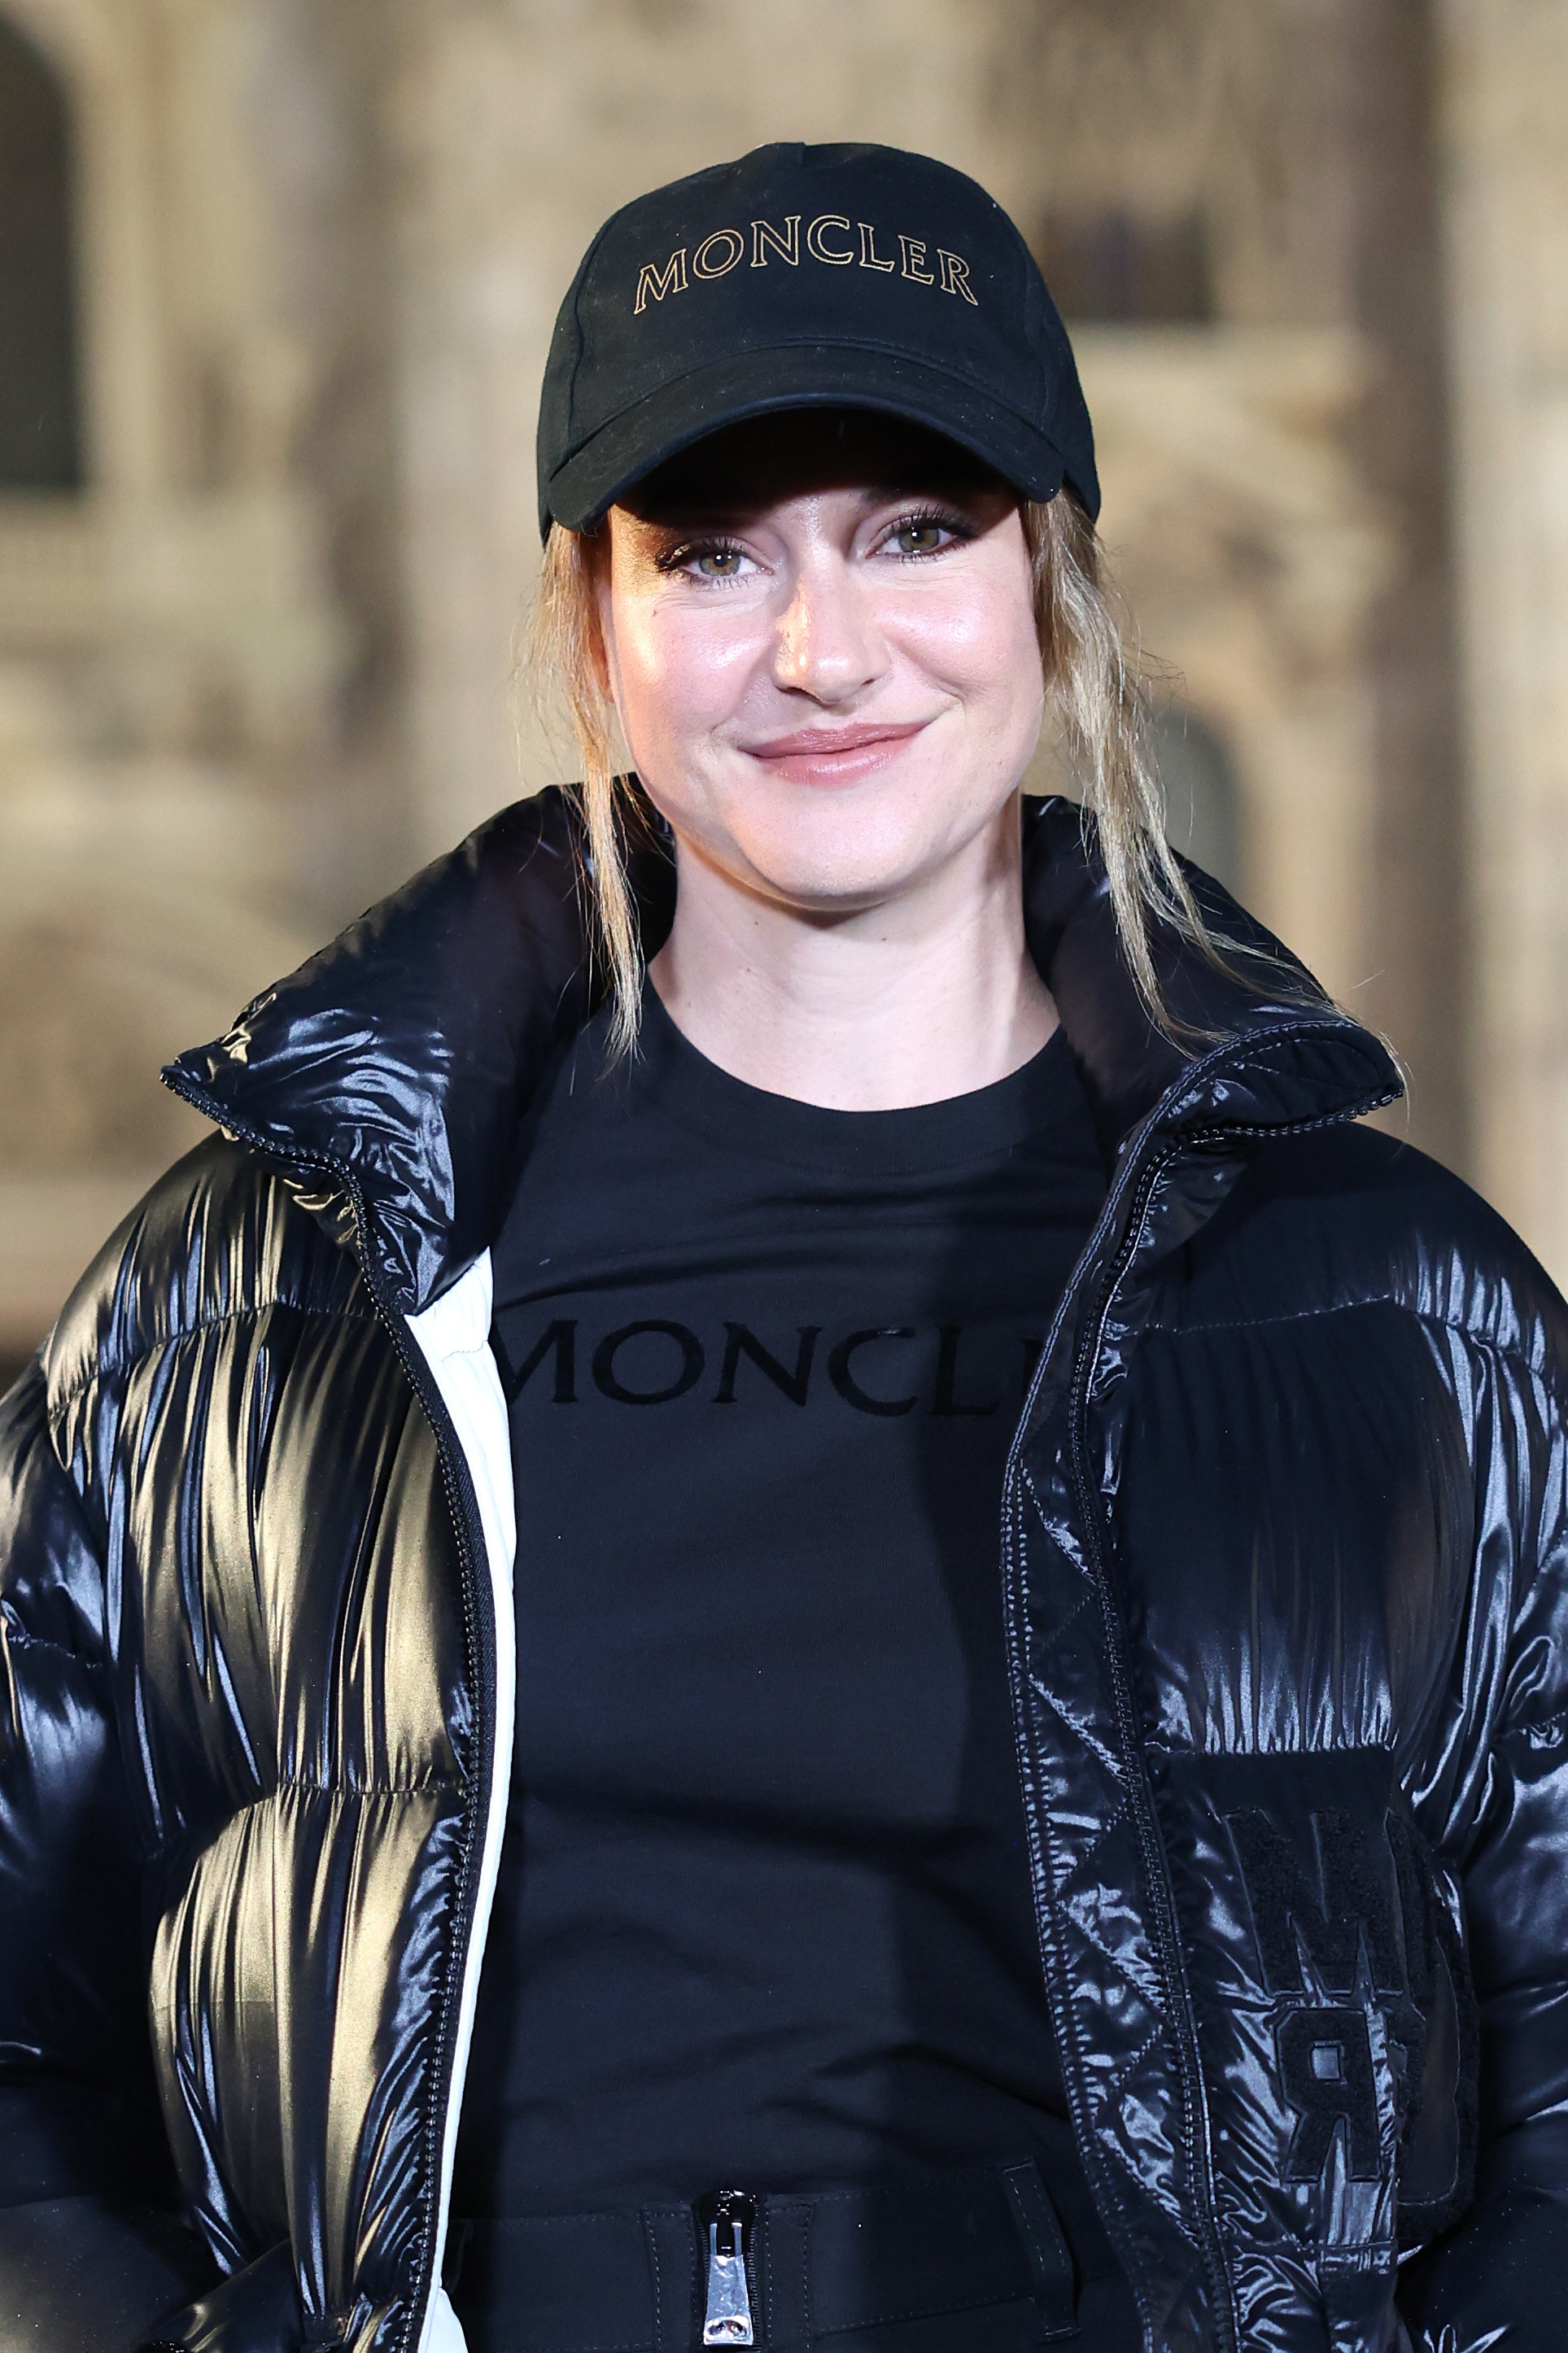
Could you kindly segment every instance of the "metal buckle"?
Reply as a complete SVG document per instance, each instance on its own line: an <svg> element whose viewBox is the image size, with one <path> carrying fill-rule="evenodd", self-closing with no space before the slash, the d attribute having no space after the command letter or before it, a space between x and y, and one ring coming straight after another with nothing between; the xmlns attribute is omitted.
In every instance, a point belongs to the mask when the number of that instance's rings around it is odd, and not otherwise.
<svg viewBox="0 0 1568 2353"><path fill-rule="evenodd" d="M747 2266L747 2232L755 2226L756 2199L740 2189L724 2189L709 2194L697 2202L697 2219L705 2231L707 2252L706 2306L701 2343L705 2347L720 2346L752 2347L755 2341Z"/></svg>

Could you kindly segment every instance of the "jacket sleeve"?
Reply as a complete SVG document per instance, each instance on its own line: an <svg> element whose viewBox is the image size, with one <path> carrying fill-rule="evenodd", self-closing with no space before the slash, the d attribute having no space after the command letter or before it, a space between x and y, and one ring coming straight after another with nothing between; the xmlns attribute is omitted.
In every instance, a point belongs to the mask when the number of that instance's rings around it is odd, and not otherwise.
<svg viewBox="0 0 1568 2353"><path fill-rule="evenodd" d="M1400 2302L1416 2346L1451 2353L1558 2353L1568 2339L1568 1440L1563 1385L1530 1366L1506 1363L1478 1386L1478 1544L1464 1651L1464 1713L1487 1734L1459 1781L1451 1852L1458 1857L1479 2024L1479 2091L1476 2197L1458 2225L1404 2268Z"/></svg>
<svg viewBox="0 0 1568 2353"><path fill-rule="evenodd" d="M212 2274L205 2250L173 2213L173 2182L152 2076L141 1915L141 1860L112 1705L103 1565L76 1491L49 1442L42 1366L37 1361L0 1404L0 2342L44 2353L128 2353Z"/></svg>

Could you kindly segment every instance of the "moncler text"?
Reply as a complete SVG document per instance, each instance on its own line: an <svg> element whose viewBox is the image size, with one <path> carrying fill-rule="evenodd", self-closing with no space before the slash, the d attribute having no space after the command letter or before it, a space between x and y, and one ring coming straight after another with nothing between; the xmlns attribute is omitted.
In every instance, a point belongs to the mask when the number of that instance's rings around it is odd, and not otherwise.
<svg viewBox="0 0 1568 2353"><path fill-rule="evenodd" d="M753 219L748 236L734 226L716 228L694 248L683 245L662 263L652 260L642 264L636 284L633 313L641 314L651 301L662 303L669 294L685 292L692 282L720 279L743 264L754 269L779 264L797 269L803 259L833 268L860 268L931 286L979 308L965 259L955 252L908 234L879 232L875 225L836 213L819 214L803 229L801 214L786 215L781 225Z"/></svg>

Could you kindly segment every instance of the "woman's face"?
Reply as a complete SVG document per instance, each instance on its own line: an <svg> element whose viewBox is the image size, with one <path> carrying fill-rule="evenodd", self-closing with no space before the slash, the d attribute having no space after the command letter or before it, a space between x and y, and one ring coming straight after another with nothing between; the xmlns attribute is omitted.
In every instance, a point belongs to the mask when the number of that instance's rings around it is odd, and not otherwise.
<svg viewBox="0 0 1568 2353"><path fill-rule="evenodd" d="M610 684L636 771L681 845L747 889L805 912L852 913L919 890L1004 818L1039 736L1044 694L1026 543L1014 494L934 437L870 416L801 413L734 427L663 470L609 517L609 561L599 568L599 609Z"/></svg>

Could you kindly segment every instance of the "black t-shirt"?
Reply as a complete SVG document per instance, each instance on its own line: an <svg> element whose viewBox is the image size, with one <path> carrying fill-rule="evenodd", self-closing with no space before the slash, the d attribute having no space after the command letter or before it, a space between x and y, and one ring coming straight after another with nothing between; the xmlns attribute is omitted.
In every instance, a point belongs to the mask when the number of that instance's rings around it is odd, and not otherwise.
<svg viewBox="0 0 1568 2353"><path fill-rule="evenodd" d="M1012 1077L953 1102L886 1113L841 1113L760 1092L721 1072L685 1041L650 988L637 1057L605 1076L602 1018L561 1055L536 1106L514 1198L495 1251L495 1344L509 1399L517 1493L518 1723L510 1810L462 2119L453 2209L471 2217L567 2212L694 2196L722 2182L776 2191L853 2183L1034 2153L1079 2246L1098 2235L1074 2153L1037 1947L1001 1624L1001 1508L1005 1461L1033 1366L1107 1185L1074 1059L1061 1033Z"/></svg>

